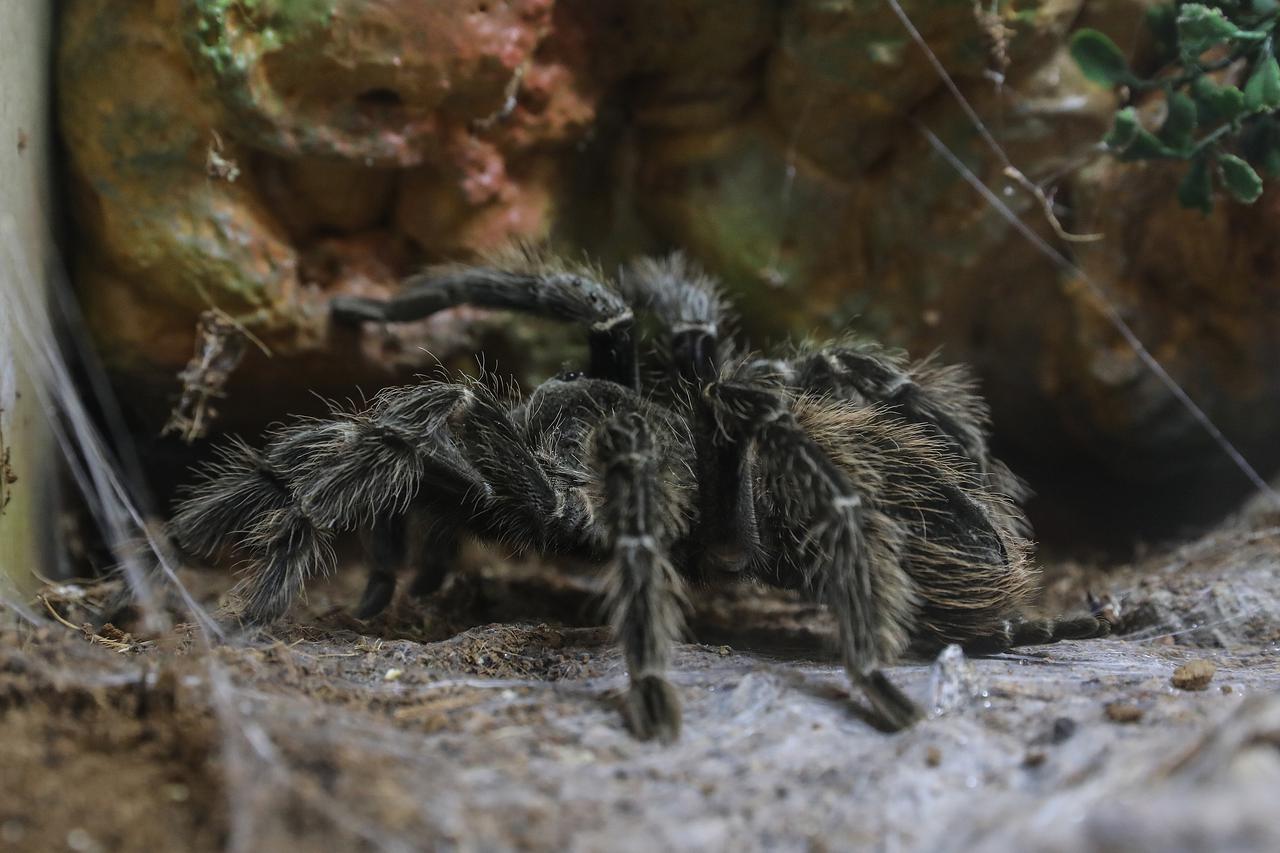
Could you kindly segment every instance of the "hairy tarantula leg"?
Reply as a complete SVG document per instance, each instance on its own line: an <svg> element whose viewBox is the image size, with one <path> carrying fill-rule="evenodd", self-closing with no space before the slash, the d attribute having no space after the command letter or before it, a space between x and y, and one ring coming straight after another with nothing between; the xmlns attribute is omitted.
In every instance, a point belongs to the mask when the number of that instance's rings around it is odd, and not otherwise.
<svg viewBox="0 0 1280 853"><path fill-rule="evenodd" d="M368 580L355 614L358 619L369 619L384 611L393 598L397 582L397 572L404 561L406 549L406 520L404 515L376 518L370 527L362 529L362 542L368 566Z"/></svg>
<svg viewBox="0 0 1280 853"><path fill-rule="evenodd" d="M457 560L460 542L457 532L451 525L442 523L427 526L418 569L410 588L410 594L416 597L426 597L438 591L442 586L448 574L453 568Z"/></svg>
<svg viewBox="0 0 1280 853"><path fill-rule="evenodd" d="M699 385L713 380L718 374L723 357L722 346L728 338L729 310L723 296L713 280L696 269L677 253L663 259L642 259L631 265L620 282L623 291L633 304L650 312L658 318L669 340L670 356L677 376Z"/></svg>
<svg viewBox="0 0 1280 853"><path fill-rule="evenodd" d="M1050 644L1065 640L1103 639L1111 633L1111 625L1107 620L1092 616L1037 619L1014 619L1005 622L1000 631L993 635L969 641L964 646L966 652L977 655L996 654L1025 646Z"/></svg>
<svg viewBox="0 0 1280 853"><path fill-rule="evenodd" d="M612 552L608 599L614 625L624 649L631 679L626 705L628 721L637 738L657 738L669 742L679 737L681 716L679 698L665 674L670 661L672 648L682 628L683 585L667 554L670 543L679 533L680 520L673 495L668 494L658 470L658 461L649 425L641 413L632 411L615 415L598 429L595 439L596 462L601 472L604 498L603 519Z"/></svg>
<svg viewBox="0 0 1280 853"><path fill-rule="evenodd" d="M239 616L252 625L266 624L284 614L309 577L332 567L331 534L384 516L402 514L426 484L432 486L435 499L455 504L486 491L479 474L459 453L450 430L457 421L463 420L480 394L466 386L433 383L383 392L367 414L303 423L280 431L257 457L286 492L281 501L258 514L244 543L251 557L250 567L233 592L243 608ZM200 510L219 506L218 512L234 512L243 479L215 469L212 477L178 508L177 519L212 541L236 530L226 530L217 511L210 515L221 527L197 520Z"/></svg>
<svg viewBox="0 0 1280 853"><path fill-rule="evenodd" d="M700 555L704 568L727 573L741 573L759 558L762 550L755 504L755 485L751 470L752 457L749 448L740 442L724 439L714 433L712 426L698 434L696 445L699 456L700 484L700 516L703 520L703 542ZM704 443L703 435L712 437ZM705 452L709 461L703 460Z"/></svg>
<svg viewBox="0 0 1280 853"><path fill-rule="evenodd" d="M754 437L759 468L767 493L791 528L792 563L797 565L807 588L820 589L837 618L843 661L850 677L862 690L886 726L897 731L921 717L920 709L881 673L879 667L897 655L905 645L914 602L911 583L891 549L868 538L863 496L849 477L797 423L786 398L776 387L748 379L717 382L707 390L710 398L717 403L719 420L726 431Z"/></svg>
<svg viewBox="0 0 1280 853"><path fill-rule="evenodd" d="M633 304L655 315L663 326L674 376L698 389L718 377L727 345L730 311L716 283L677 253L663 259L641 259L629 267L620 284ZM703 531L700 553L695 556L709 570L733 573L743 571L759 554L760 548L749 450L742 441L717 431L715 417L702 393L693 398L700 507Z"/></svg>
<svg viewBox="0 0 1280 853"><path fill-rule="evenodd" d="M408 549L408 523L411 518L418 522L420 513L412 512L408 515L376 519L372 527L361 531L366 558L369 563L369 578L355 615L361 619L369 619L384 611L393 598L397 583L397 570L404 564ZM459 542L456 530L452 526L427 524L419 566L410 588L410 594L416 597L425 597L439 590L456 560Z"/></svg>
<svg viewBox="0 0 1280 853"><path fill-rule="evenodd" d="M477 520L491 536L532 544L540 551L548 546L552 531L550 521L558 506L558 497L547 474L525 436L512 420L509 409L500 401L478 386L475 400L459 431L467 450L468 457L484 478L489 493L479 508Z"/></svg>
<svg viewBox="0 0 1280 853"><path fill-rule="evenodd" d="M631 309L619 294L600 282L597 273L585 267L570 266L528 249L496 260L492 266L437 268L407 279L401 292L387 301L343 296L330 301L332 317L339 322L404 322L418 320L445 309L465 304L481 307L512 310L587 325L590 357L589 376L612 380L638 391L639 377Z"/></svg>
<svg viewBox="0 0 1280 853"><path fill-rule="evenodd" d="M204 479L185 491L185 495L168 526L169 533L178 546L189 554L211 557L235 535L246 533L265 512L286 508L291 498L283 475L272 466L264 454L238 439L217 450L218 458L202 470Z"/></svg>
<svg viewBox="0 0 1280 853"><path fill-rule="evenodd" d="M307 579L330 570L335 562L331 531L317 525L297 504L265 515L248 541L255 563L250 572L233 589L232 596L242 604L239 611L232 614L240 621L250 626L266 625L282 617L302 590Z"/></svg>

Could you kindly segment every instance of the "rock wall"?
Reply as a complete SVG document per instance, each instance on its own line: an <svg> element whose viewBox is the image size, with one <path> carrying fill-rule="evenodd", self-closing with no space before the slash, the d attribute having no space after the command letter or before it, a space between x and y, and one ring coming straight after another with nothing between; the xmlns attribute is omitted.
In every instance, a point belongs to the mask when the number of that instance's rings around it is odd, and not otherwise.
<svg viewBox="0 0 1280 853"><path fill-rule="evenodd" d="M729 283L758 339L855 331L978 366L1004 442L1038 488L1077 508L1097 505L1100 477L1150 487L1122 497L1158 516L1178 503L1147 498L1189 495L1201 508L1244 482L1108 325L1077 277L1062 274L974 193L918 132L926 125L1039 233L1055 240L1036 200L1015 186L884 0L657 0L445 0L428 4L406 0L70 0L63 20L59 58L61 120L70 156L73 207L82 232L76 275L88 316L107 359L158 427L178 369L189 359L197 314L212 304L235 316L267 344L275 358L251 357L230 385L229 423L249 424L280 416L310 389L342 391L394 367L418 367L477 346L524 350L523 327L463 311L411 330L369 331L363 340L328 329L325 301L336 293L390 293L399 277L428 261L464 258L516 239L550 240L612 263L641 252L682 248ZM1052 194L1064 228L1104 235L1094 244L1055 242L1098 282L1155 353L1232 437L1264 466L1278 462L1271 436L1280 425L1280 363L1273 191L1251 209L1219 204L1210 218L1176 209L1171 173L1157 166L1116 164L1095 153L1116 104L1114 94L1084 81L1065 52L1064 39L1075 26L1096 26L1140 50L1144 0L1016 2L991 10L958 0L904 0L903 7L1018 167Z"/></svg>

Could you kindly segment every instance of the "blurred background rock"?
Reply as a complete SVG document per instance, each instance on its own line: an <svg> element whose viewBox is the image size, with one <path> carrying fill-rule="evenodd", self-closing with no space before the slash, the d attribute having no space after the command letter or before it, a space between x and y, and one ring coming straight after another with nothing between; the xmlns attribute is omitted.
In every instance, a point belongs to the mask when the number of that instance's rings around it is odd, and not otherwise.
<svg viewBox="0 0 1280 853"><path fill-rule="evenodd" d="M1021 216L1097 281L1157 357L1253 461L1270 472L1280 460L1280 289L1272 282L1280 268L1280 196L1270 191L1252 208L1219 203L1210 217L1177 207L1176 174L1159 165L1114 163L1095 152L1117 104L1113 93L1085 81L1064 48L1073 28L1095 26L1130 51L1143 49L1143 0L1052 0L975 5L967 0L902 0L904 8L1017 166L1053 195L1063 228L1104 235L1093 244L1058 242L1033 197L1015 187L884 0L162 0L67 0L61 20L57 107L69 158L75 277L90 326L152 460L186 458L181 441L159 438L205 309L217 307L261 339L229 381L215 428L250 432L291 412L319 410L314 393L349 398L443 362L464 365L475 348L533 381L572 357L575 331L462 309L406 329L331 330L325 303L336 294L386 294L424 262L462 260L515 239L545 240L614 265L637 254L682 249L728 284L742 309L745 329L758 343L852 331L975 366L994 409L1000 448L1041 495L1032 511L1041 537L1059 545L1092 547L1170 533L1226 513L1249 485L1106 322L1083 282L1057 269L983 201L919 134L915 121L931 129Z"/></svg>

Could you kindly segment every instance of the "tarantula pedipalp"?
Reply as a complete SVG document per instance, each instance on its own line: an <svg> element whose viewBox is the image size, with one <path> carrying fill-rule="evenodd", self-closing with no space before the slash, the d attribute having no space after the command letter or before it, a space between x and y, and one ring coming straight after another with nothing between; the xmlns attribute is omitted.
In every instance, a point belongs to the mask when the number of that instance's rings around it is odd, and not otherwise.
<svg viewBox="0 0 1280 853"><path fill-rule="evenodd" d="M715 285L679 258L640 261L611 284L600 273L525 250L488 266L435 269L415 279L393 300L335 299L333 316L343 322L406 322L461 303L540 314L588 326L589 365L539 385L525 400L501 397L481 381L463 378L385 389L365 411L282 427L262 450L234 443L180 504L171 527L184 549L208 555L238 535L252 562L235 595L239 619L258 626L283 616L309 577L332 566L332 535L350 527L363 529L371 574L359 612L372 616L389 602L415 508L425 507L437 522L429 559L414 584L419 592L440 586L460 530L553 554L581 554L608 566L610 611L629 666L628 719L638 737L676 737L680 704L665 675L681 628L685 585L750 574L821 597L836 615L845 668L889 726L905 727L919 711L879 670L911 645L924 652L954 641L981 651L1106 633L1098 619L1026 620L1020 614L1033 587L1017 481L987 450L987 412L963 369L907 360L872 344L836 343L769 358L739 354L726 330L730 312ZM642 320L654 329L654 351L637 356Z"/></svg>

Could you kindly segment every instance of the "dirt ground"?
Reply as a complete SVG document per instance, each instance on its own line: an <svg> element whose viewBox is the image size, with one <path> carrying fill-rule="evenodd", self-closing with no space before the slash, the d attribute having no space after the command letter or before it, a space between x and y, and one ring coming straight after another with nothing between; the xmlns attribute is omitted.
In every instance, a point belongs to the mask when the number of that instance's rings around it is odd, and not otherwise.
<svg viewBox="0 0 1280 853"><path fill-rule="evenodd" d="M1280 517L1255 511L1202 539L1105 573L1057 567L1046 606L1080 608L1088 588L1111 610L1123 633L1105 641L1060 644L976 661L950 655L894 667L890 676L934 712L929 720L895 736L869 726L838 665L823 650L830 626L814 607L751 589L699 596L692 621L701 642L680 646L673 675L686 703L683 738L673 746L635 742L624 729L617 707L625 663L595 616L590 578L482 558L428 602L400 599L389 615L364 624L347 615L360 578L351 572L313 593L309 608L271 635L207 648L191 625L143 639L112 628L81 629L101 589L72 585L48 589L41 625L10 619L0 636L0 850L648 850L652 849L879 850L1280 850L1274 793L1280 789ZM196 596L212 605L225 583L215 572L188 572L183 578Z"/></svg>

